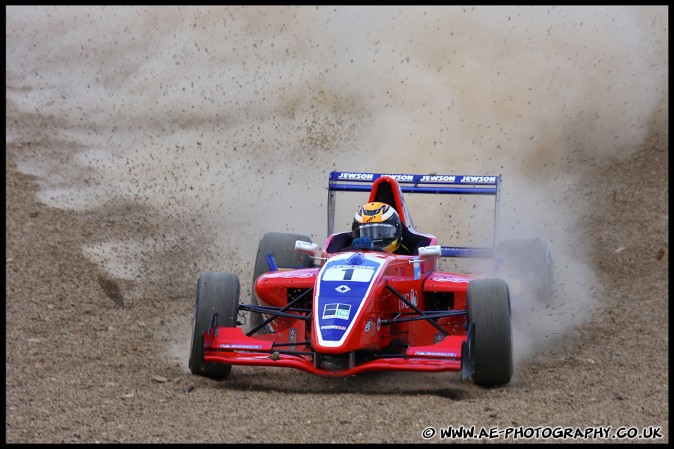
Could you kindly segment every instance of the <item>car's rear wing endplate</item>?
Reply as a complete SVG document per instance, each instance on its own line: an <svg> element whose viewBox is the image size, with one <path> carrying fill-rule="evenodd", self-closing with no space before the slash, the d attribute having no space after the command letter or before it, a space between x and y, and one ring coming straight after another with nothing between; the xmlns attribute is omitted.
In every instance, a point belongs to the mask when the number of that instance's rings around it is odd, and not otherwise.
<svg viewBox="0 0 674 449"><path fill-rule="evenodd" d="M399 184L402 192L409 193L468 195L494 195L494 235L492 248L442 246L442 257L492 257L498 226L498 208L499 204L500 176L483 176L440 174L393 174L362 172L354 172L332 171L329 178L328 189L328 236L334 232L335 207L336 200L335 192L369 192L376 180L383 176L391 177Z"/></svg>

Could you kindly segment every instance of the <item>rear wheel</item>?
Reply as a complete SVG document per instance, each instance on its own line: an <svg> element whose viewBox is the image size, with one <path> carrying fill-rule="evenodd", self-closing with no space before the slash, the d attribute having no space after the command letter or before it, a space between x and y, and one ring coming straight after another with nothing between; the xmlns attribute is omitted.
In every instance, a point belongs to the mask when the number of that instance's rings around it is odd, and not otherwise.
<svg viewBox="0 0 674 449"><path fill-rule="evenodd" d="M213 314L217 313L217 327L235 327L239 301L240 285L238 277L234 274L215 272L202 272L198 278L195 308L195 316L192 335L191 348L189 364L190 371L194 374L208 377L218 380L228 377L231 370L231 365L206 363L204 361L203 341L202 336L209 328Z"/></svg>
<svg viewBox="0 0 674 449"><path fill-rule="evenodd" d="M516 279L519 285L513 293L515 297L519 296L526 302L532 301L551 302L553 295L553 264L550 250L546 242L539 239L515 239L499 242L495 249L494 256L495 275L501 278L510 279Z"/></svg>
<svg viewBox="0 0 674 449"><path fill-rule="evenodd" d="M256 257L253 276L253 281L251 289L251 305L260 305L260 301L255 292L255 282L260 275L270 271L269 265L266 258L269 254L273 255L275 263L279 269L288 268L294 269L301 268L307 268L311 266L312 260L308 255L294 251L296 241L301 240L307 242L312 243L311 238L307 236L289 233L285 233L271 232L264 235L259 244ZM264 320L260 313L250 312L250 329L257 327ZM265 333L267 329L262 329L257 333Z"/></svg>
<svg viewBox="0 0 674 449"><path fill-rule="evenodd" d="M472 376L473 381L479 386L489 386L506 384L510 382L513 372L511 315L509 291L507 284L502 279L478 279L470 282L467 290L468 320L474 329L472 345L474 370Z"/></svg>

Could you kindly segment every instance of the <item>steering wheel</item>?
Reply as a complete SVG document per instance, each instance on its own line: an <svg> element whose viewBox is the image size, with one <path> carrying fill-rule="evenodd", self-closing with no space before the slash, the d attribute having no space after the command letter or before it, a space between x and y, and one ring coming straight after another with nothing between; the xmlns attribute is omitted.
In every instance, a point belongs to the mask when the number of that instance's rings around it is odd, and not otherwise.
<svg viewBox="0 0 674 449"><path fill-rule="evenodd" d="M376 245L372 245L371 247L365 248L360 247L354 248L353 245L349 245L341 250L342 251L373 251L388 252L383 247Z"/></svg>
<svg viewBox="0 0 674 449"><path fill-rule="evenodd" d="M367 238L355 238L351 244L343 249L343 251L356 250L364 250L375 251L386 252L385 248L381 246L374 244L371 239Z"/></svg>

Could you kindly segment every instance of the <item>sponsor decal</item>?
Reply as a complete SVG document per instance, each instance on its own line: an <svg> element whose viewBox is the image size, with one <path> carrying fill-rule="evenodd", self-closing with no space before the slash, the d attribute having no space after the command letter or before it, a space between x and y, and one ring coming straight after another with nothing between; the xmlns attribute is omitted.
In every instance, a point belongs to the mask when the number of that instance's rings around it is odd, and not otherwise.
<svg viewBox="0 0 674 449"><path fill-rule="evenodd" d="M495 183L496 181L496 177L494 176L464 176L461 180L462 183Z"/></svg>
<svg viewBox="0 0 674 449"><path fill-rule="evenodd" d="M416 280L420 279L421 277L421 263L416 263L414 264L413 265L413 279Z"/></svg>
<svg viewBox="0 0 674 449"><path fill-rule="evenodd" d="M341 264L339 265L334 265L325 270L322 276L322 281L342 281L365 282L365 283L370 282L374 273L375 267L367 265L347 265Z"/></svg>
<svg viewBox="0 0 674 449"><path fill-rule="evenodd" d="M346 328L345 326L335 325L324 325L319 328L324 329L333 329L342 330L346 330Z"/></svg>
<svg viewBox="0 0 674 449"><path fill-rule="evenodd" d="M469 283L470 281L469 279L457 277L432 277L431 279L432 281L443 282L464 283Z"/></svg>
<svg viewBox="0 0 674 449"><path fill-rule="evenodd" d="M413 288L410 292L409 297L410 302L415 306L417 306L417 294L415 290Z"/></svg>
<svg viewBox="0 0 674 449"><path fill-rule="evenodd" d="M342 172L341 174L340 172L338 179L347 180L372 180L373 178L373 174L369 173L360 173Z"/></svg>
<svg viewBox="0 0 674 449"><path fill-rule="evenodd" d="M386 174L382 176L387 176L392 178L397 181L402 182L410 182L414 180L414 176L413 175L395 174Z"/></svg>
<svg viewBox="0 0 674 449"><path fill-rule="evenodd" d="M339 287L335 288L336 291L340 293L345 293L351 290L348 286L344 285L340 285Z"/></svg>
<svg viewBox="0 0 674 449"><path fill-rule="evenodd" d="M312 277L315 275L312 273L294 273L290 272L284 273L282 272L278 274L273 274L268 277L292 278L307 278Z"/></svg>
<svg viewBox="0 0 674 449"><path fill-rule="evenodd" d="M421 182L455 182L456 178L456 176L450 175L425 175L421 178Z"/></svg>
<svg viewBox="0 0 674 449"><path fill-rule="evenodd" d="M365 329L364 327L365 332L369 332L371 330L373 322L371 318L365 325Z"/></svg>
<svg viewBox="0 0 674 449"><path fill-rule="evenodd" d="M403 295L409 302L415 306L417 306L417 292L413 289L408 293ZM408 305L401 300L399 300L399 309L403 309L408 307Z"/></svg>
<svg viewBox="0 0 674 449"><path fill-rule="evenodd" d="M220 348L227 349L260 349L263 347L260 345L256 345L236 344L222 344L221 343Z"/></svg>
<svg viewBox="0 0 674 449"><path fill-rule="evenodd" d="M331 318L347 320L349 319L351 304L332 303L325 305L322 318L327 319Z"/></svg>
<svg viewBox="0 0 674 449"><path fill-rule="evenodd" d="M451 357L457 357L457 353L445 352L441 352L421 351L416 351L414 355L425 356L430 356Z"/></svg>

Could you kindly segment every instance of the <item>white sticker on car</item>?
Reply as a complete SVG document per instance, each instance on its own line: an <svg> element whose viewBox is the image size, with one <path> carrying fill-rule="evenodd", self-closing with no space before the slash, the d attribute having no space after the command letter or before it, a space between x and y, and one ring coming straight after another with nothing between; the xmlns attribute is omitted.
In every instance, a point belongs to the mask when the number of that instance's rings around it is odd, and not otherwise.
<svg viewBox="0 0 674 449"><path fill-rule="evenodd" d="M322 276L322 281L342 281L365 282L365 283L370 282L374 273L374 267L370 266L335 265L325 270Z"/></svg>

